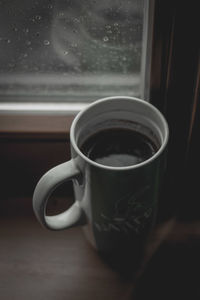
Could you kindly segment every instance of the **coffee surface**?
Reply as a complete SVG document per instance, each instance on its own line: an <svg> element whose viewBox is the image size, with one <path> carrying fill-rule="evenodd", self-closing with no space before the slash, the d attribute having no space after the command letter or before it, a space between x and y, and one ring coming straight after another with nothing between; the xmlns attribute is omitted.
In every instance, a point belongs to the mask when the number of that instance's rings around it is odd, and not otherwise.
<svg viewBox="0 0 200 300"><path fill-rule="evenodd" d="M135 165L142 162L146 160L152 156L157 152L158 148L155 144L150 138L145 135L141 133L131 129L117 128L111 128L103 130L97 132L91 136L81 145L80 149L84 155L97 163L108 166L118 167L122 167Z"/></svg>

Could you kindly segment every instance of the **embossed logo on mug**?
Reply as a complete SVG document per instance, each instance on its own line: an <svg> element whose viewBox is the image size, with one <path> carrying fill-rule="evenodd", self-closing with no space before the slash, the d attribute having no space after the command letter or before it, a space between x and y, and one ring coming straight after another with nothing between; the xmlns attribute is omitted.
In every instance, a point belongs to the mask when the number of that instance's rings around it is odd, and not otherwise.
<svg viewBox="0 0 200 300"><path fill-rule="evenodd" d="M108 216L101 212L101 218L100 222L95 222L94 224L97 230L101 232L109 232L114 231L128 234L133 231L137 234L139 234L146 224L148 220L152 214L153 208L153 204L146 201L142 201L142 197L145 192L149 190L150 186L148 185L135 192L130 192L117 200L115 205L113 214L112 216Z"/></svg>

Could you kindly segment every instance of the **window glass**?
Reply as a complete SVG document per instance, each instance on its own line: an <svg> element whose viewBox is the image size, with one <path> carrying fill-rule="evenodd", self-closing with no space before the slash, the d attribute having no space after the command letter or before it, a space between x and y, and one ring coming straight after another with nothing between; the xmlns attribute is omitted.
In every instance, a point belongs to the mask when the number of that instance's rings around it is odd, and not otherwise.
<svg viewBox="0 0 200 300"><path fill-rule="evenodd" d="M81 101L85 102L100 97L112 95L123 95L140 96L140 80L143 37L144 0L58 0L54 1L48 0L0 0L0 101L25 101L52 102L56 101L63 102Z"/></svg>

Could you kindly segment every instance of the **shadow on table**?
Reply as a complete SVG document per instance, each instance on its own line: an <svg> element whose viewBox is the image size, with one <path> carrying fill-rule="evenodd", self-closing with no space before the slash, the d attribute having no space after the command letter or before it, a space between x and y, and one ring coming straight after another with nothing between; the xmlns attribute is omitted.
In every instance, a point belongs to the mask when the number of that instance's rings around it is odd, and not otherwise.
<svg viewBox="0 0 200 300"><path fill-rule="evenodd" d="M162 245L149 262L144 272L138 280L131 299L137 300L156 299L162 300L166 299L170 300L175 299L200 299L200 239L194 239L187 242L164 244Z"/></svg>

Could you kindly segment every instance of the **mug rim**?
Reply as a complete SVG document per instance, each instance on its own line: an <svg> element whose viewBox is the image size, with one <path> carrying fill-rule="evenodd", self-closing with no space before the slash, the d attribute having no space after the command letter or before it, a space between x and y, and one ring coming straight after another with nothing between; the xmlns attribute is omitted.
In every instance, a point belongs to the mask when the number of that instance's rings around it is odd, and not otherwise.
<svg viewBox="0 0 200 300"><path fill-rule="evenodd" d="M77 114L72 123L70 131L70 141L73 147L76 152L83 160L92 165L99 168L106 169L104 170L120 171L136 169L147 165L153 161L158 157L159 157L166 147L169 137L169 129L168 124L165 118L161 112L154 106L150 103L146 101L136 97L126 96L108 96L110 97L106 97L96 100L89 104L82 110ZM75 140L75 128L78 122L82 115L86 113L90 108L95 106L96 104L106 102L110 100L118 100L116 99L121 100L119 99L133 100L137 102L143 103L145 105L151 108L157 114L158 114L163 123L165 132L165 136L160 147L153 156L137 164L128 166L119 167L109 166L97 163L92 160L82 153L77 144Z"/></svg>

